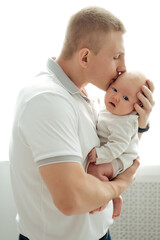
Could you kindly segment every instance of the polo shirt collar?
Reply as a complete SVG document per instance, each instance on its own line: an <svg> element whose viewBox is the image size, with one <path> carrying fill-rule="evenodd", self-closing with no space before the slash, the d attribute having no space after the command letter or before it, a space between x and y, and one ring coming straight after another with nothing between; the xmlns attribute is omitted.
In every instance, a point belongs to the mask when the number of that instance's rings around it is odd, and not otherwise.
<svg viewBox="0 0 160 240"><path fill-rule="evenodd" d="M71 80L65 73L61 67L51 58L49 58L47 63L47 67L49 71L50 72L55 75L66 90L72 94L79 94L88 101L89 100L88 97L85 96Z"/></svg>

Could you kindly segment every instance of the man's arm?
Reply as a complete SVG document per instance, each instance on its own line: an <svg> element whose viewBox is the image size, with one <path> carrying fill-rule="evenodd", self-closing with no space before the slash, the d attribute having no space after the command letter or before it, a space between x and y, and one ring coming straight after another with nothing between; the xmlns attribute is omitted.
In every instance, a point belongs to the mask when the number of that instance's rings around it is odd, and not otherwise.
<svg viewBox="0 0 160 240"><path fill-rule="evenodd" d="M134 164L128 169L114 180L109 182L103 182L91 175L86 173L80 163L56 163L43 166L39 167L39 170L42 177L51 194L53 200L57 208L64 214L68 216L76 214L82 214L93 210L108 203L112 199L117 197L133 182L135 178L135 174L139 164L138 160L135 160Z"/></svg>

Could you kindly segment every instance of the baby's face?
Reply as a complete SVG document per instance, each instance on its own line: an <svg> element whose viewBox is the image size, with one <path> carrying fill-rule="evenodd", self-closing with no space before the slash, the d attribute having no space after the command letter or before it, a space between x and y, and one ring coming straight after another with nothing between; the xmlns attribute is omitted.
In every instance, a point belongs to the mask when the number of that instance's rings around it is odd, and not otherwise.
<svg viewBox="0 0 160 240"><path fill-rule="evenodd" d="M125 73L120 76L119 76L115 82L111 84L106 93L105 98L105 103L107 110L113 114L118 115L125 115L129 114L134 111L134 105L137 101L138 102L137 94L141 89L141 85L143 84L137 84L139 80L135 78L130 79L130 75L129 75Z"/></svg>

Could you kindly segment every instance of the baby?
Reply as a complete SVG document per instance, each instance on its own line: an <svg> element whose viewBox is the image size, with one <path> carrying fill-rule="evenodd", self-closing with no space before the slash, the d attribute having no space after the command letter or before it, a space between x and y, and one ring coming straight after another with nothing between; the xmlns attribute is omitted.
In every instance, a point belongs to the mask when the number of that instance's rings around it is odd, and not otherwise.
<svg viewBox="0 0 160 240"><path fill-rule="evenodd" d="M133 160L137 158L138 154L138 116L136 112L134 107L135 103L141 104L137 97L137 93L141 90L142 85L147 85L146 78L142 73L138 72L125 72L118 77L116 81L112 83L106 92L104 100L105 105L105 109L101 110L99 113L97 127L97 132L100 139L100 147L96 147L92 149L88 155L90 162L97 164L109 163L110 162L112 163L113 171L113 175L109 177L110 179L115 177L121 172L125 170L133 164Z"/></svg>

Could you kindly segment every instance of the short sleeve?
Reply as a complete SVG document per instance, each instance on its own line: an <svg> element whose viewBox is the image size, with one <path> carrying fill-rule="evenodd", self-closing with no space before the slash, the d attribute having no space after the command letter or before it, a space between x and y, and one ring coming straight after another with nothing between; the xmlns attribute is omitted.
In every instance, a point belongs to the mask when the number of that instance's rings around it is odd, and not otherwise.
<svg viewBox="0 0 160 240"><path fill-rule="evenodd" d="M48 93L42 93L29 100L26 104L19 120L19 133L25 145L30 149L33 156L35 162L39 162L41 160L49 158L65 159L64 157L71 156L67 159L71 159L80 162L82 157L81 149L78 136L78 119L77 115L76 108L73 102L72 97L69 98L60 94L55 94L46 92Z"/></svg>

